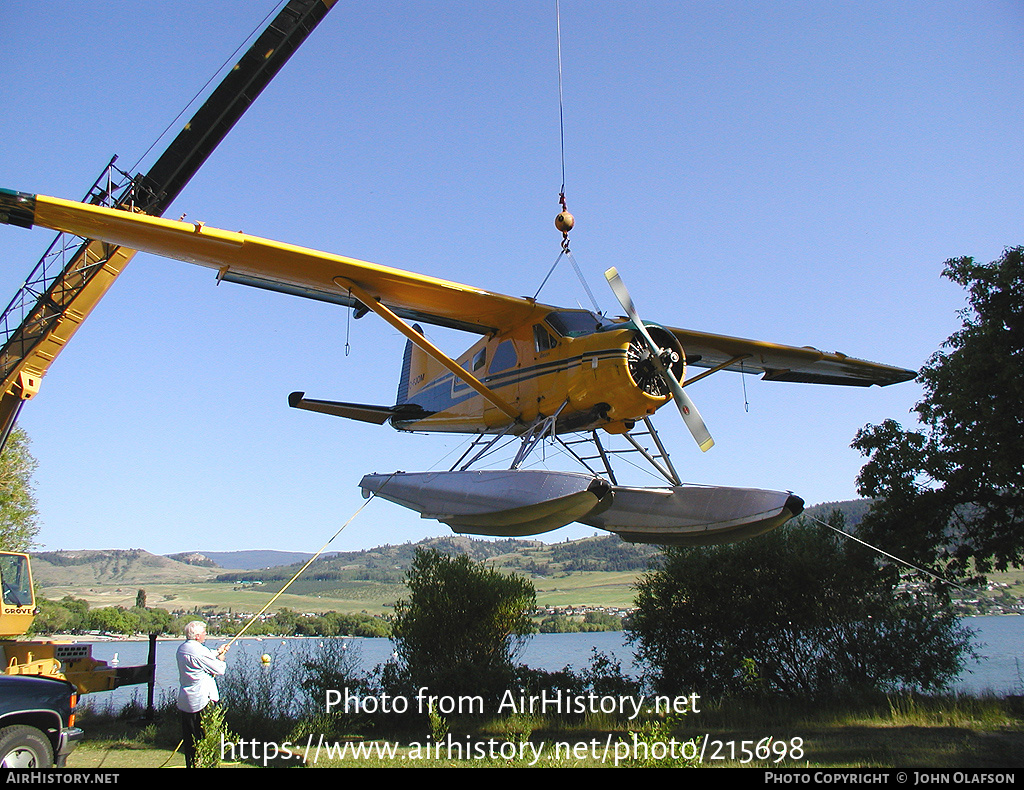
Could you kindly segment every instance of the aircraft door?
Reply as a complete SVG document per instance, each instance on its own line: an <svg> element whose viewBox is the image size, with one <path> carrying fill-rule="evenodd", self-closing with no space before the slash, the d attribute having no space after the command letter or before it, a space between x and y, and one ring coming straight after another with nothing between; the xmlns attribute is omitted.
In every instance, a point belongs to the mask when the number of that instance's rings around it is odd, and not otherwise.
<svg viewBox="0 0 1024 790"><path fill-rule="evenodd" d="M511 339L505 339L493 346L488 346L491 355L486 368L486 377L482 377L485 383L514 406L518 405L520 390L518 370L519 356L515 341ZM508 417L490 402L485 402L484 411L485 423L489 426L503 425L508 422Z"/></svg>

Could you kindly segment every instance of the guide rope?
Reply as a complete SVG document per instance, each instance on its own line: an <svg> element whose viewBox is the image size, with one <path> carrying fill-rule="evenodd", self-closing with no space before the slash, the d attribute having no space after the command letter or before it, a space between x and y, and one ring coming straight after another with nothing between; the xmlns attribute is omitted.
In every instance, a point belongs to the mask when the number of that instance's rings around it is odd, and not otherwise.
<svg viewBox="0 0 1024 790"><path fill-rule="evenodd" d="M242 629L226 643L228 647L234 644L256 620L264 614L286 591L297 579L327 548L340 534L362 511L370 503L398 472L392 472L376 492L371 492L366 500L333 535L293 576L271 599L259 612L252 616Z"/></svg>
<svg viewBox="0 0 1024 790"><path fill-rule="evenodd" d="M253 615L241 630L226 643L228 647L232 646L258 618L264 614L269 608L316 559L322 554L333 540L350 524L387 484L397 472L391 474L377 492L371 492L367 499L334 534L271 599L257 614ZM159 767L162 768L166 766L184 743L181 739L168 757Z"/></svg>
<svg viewBox="0 0 1024 790"><path fill-rule="evenodd" d="M975 591L951 580L945 578L934 572L911 563L887 552L857 537L815 517L805 514L810 520L822 526L826 527L843 536L859 543L874 551L903 565L933 578L941 583L947 584L969 593L974 593Z"/></svg>

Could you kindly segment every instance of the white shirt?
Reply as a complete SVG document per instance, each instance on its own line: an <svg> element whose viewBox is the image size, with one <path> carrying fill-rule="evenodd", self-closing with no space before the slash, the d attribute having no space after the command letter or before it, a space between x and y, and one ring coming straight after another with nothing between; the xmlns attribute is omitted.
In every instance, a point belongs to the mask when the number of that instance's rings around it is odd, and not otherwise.
<svg viewBox="0 0 1024 790"><path fill-rule="evenodd" d="M215 678L224 674L226 669L226 663L217 657L216 653L195 640L187 640L177 649L177 659L180 688L176 705L180 710L192 713L202 710L209 702L220 700Z"/></svg>

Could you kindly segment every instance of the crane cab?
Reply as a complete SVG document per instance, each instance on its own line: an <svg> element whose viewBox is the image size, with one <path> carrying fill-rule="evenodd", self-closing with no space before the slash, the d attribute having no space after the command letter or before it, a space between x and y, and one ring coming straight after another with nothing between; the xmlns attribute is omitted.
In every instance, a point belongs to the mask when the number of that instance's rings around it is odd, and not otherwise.
<svg viewBox="0 0 1024 790"><path fill-rule="evenodd" d="M0 586L2 586L2 603L0 603L0 638L8 638L24 635L29 629L36 613L36 604L34 595L28 554L13 552L0 552Z"/></svg>

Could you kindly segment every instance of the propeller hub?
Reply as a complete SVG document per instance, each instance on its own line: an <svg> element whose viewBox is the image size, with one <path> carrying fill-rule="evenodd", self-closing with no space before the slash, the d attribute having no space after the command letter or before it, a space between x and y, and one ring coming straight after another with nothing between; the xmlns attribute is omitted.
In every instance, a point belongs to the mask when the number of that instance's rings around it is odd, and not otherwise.
<svg viewBox="0 0 1024 790"><path fill-rule="evenodd" d="M685 358L682 348L672 333L660 327L652 327L648 330L636 310L631 297L614 266L605 272L606 279L629 318L637 329L637 333L630 345L630 349L641 340L646 346L646 352L637 357L635 367L630 357L631 374L634 366L638 375L646 373L645 362L656 369L656 380L648 385L657 388L660 394L663 387L671 394L688 429L702 451L708 451L715 443L695 406L682 386ZM678 349L679 359L673 363L666 363L661 356L666 350ZM648 391L645 385L639 385Z"/></svg>
<svg viewBox="0 0 1024 790"><path fill-rule="evenodd" d="M642 336L638 332L630 342L627 352L627 366L634 383L646 394L656 397L668 397L671 393L671 388L662 375L651 350ZM664 367L670 370L677 380L682 380L685 370L684 356L676 338L666 330L656 326L646 327L649 334L660 350L658 357Z"/></svg>

